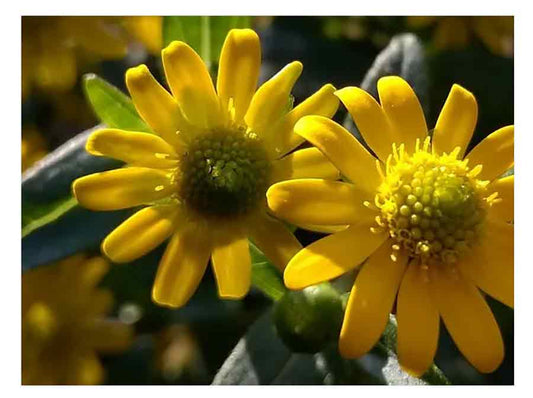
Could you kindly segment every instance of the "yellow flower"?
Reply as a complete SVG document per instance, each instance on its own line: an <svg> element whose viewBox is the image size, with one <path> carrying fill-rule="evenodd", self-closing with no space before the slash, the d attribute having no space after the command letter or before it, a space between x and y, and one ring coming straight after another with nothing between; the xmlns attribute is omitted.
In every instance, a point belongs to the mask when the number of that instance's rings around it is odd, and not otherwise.
<svg viewBox="0 0 533 398"><path fill-rule="evenodd" d="M109 269L109 264L101 257L87 259L81 255L76 255L65 260L24 273L22 279L22 384L98 384L103 381L104 371L95 352L112 353L123 351L128 348L132 339L132 330L128 325L104 319L112 307L112 297L109 291L96 288L97 284Z"/></svg>
<svg viewBox="0 0 533 398"><path fill-rule="evenodd" d="M70 89L76 84L78 64L83 57L94 56L103 59L118 59L126 55L126 42L114 24L116 18L110 17L88 17L82 16L70 17L22 17L22 92L24 98L34 85L43 90L58 91L65 91Z"/></svg>
<svg viewBox="0 0 533 398"><path fill-rule="evenodd" d="M265 192L271 183L292 178L309 177L338 178L338 171L315 147L288 153L305 140L293 133L293 126L301 116L314 114L329 117L335 113L339 104L332 85L326 85L291 111L290 91L303 70L300 62L292 62L256 90L261 58L259 38L253 30L231 30L225 41L220 58L216 92L206 66L196 52L184 42L175 41L162 51L164 70L172 95L157 82L144 65L130 69L126 75L126 83L136 109L158 135L112 129L102 129L92 134L87 143L86 150L95 155L104 155L125 161L129 167L91 175L76 180L73 185L74 194L82 206L95 210L113 210L148 204L104 239L102 251L115 262L128 262L144 255L172 236L157 272L152 293L153 300L162 305L177 307L184 305L195 291L211 257L220 297L233 299L242 297L249 291L251 272L248 236L252 239L272 262L282 270L288 261L302 247L285 225L267 215Z"/></svg>
<svg viewBox="0 0 533 398"><path fill-rule="evenodd" d="M163 17L159 16L131 16L124 18L124 24L127 31L135 38L143 44L151 54L158 55L161 50L163 41L162 34L162 23Z"/></svg>
<svg viewBox="0 0 533 398"><path fill-rule="evenodd" d="M304 117L295 125L295 131L322 151L350 182L337 182L318 179L301 179L276 183L267 192L268 205L279 217L298 224L349 225L346 229L317 241L302 250L289 262L284 273L285 284L292 289L300 289L338 276L353 269L367 259L359 271L347 306L339 342L341 354L347 357L360 357L372 348L383 331L393 304L397 299L398 352L401 365L416 376L422 374L432 362L437 346L440 316L461 352L481 373L496 370L503 358L504 348L498 325L478 288L509 306L513 307L513 202L514 176L500 177L513 165L514 126L507 126L492 133L464 157L477 120L477 104L473 95L458 85L453 86L441 112L431 139L420 103L408 83L398 77L390 76L377 81L380 103L360 88L350 87L335 92L349 111L363 137L375 155L371 154L346 130L331 120L317 116Z"/></svg>
<svg viewBox="0 0 533 398"><path fill-rule="evenodd" d="M436 47L443 49L455 49L465 47L471 39L471 36L477 36L490 51L496 55L511 56L513 52L513 39L514 21L512 16L450 16L446 17L434 16L412 16L407 18L407 23L414 28L422 28L433 25L436 25L433 39Z"/></svg>
<svg viewBox="0 0 533 398"><path fill-rule="evenodd" d="M23 129L22 139L21 144L21 166L23 172L37 161L44 157L47 153L47 146L45 141L42 135L34 128L27 127Z"/></svg>

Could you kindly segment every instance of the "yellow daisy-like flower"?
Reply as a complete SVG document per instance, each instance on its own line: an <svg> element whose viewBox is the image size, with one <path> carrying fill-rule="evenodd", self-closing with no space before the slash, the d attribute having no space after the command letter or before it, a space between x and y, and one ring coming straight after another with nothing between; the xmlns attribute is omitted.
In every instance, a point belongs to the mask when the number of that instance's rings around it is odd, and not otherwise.
<svg viewBox="0 0 533 398"><path fill-rule="evenodd" d="M302 246L283 224L268 216L265 195L268 186L276 181L304 177L338 178L339 172L315 147L288 153L305 140L293 133L293 126L300 117L311 114L332 117L339 105L334 86L326 85L291 111L290 91L303 70L300 62L292 62L256 90L261 60L260 41L254 30L230 30L221 52L216 91L205 64L195 51L184 42L175 41L162 51L164 70L172 95L156 81L144 65L130 69L126 75L126 83L137 111L158 135L112 129L102 129L92 134L87 143L87 150L94 155L104 155L125 161L129 167L88 176L76 180L73 185L74 194L82 206L95 210L115 210L141 205L148 205L123 223L105 239L102 245L103 252L115 262L128 262L144 255L172 236L157 272L152 294L153 300L159 304L175 307L183 306L195 291L211 257L220 296L224 298L241 298L249 291L251 268L248 241L249 236L272 262L282 270L288 261Z"/></svg>
<svg viewBox="0 0 533 398"><path fill-rule="evenodd" d="M130 327L122 323L105 319L105 315L111 311L113 300L109 291L95 287L109 269L109 264L101 257L87 259L82 255L76 255L52 265L44 266L23 274L22 281L22 384L100 384L104 377L104 372L96 353L115 353L127 349L131 343L133 335Z"/></svg>
<svg viewBox="0 0 533 398"><path fill-rule="evenodd" d="M437 346L440 316L461 352L480 372L491 372L498 367L504 356L503 342L497 323L478 288L509 306L513 307L513 202L514 176L500 177L513 165L514 126L507 126L492 133L465 156L477 119L477 104L473 95L458 85L453 86L441 112L431 139L420 103L408 83L398 77L390 76L378 80L379 103L368 93L354 86L335 92L348 109L364 139L375 155L371 154L345 129L331 120L317 116L305 117L296 124L295 131L322 151L350 182L337 182L318 179L301 179L276 183L267 191L268 205L279 217L298 224L347 225L346 229L319 240L300 251L289 263L283 276L288 288L299 289L334 278L353 269L367 259L358 274L348 302L339 342L341 354L347 357L360 357L372 348L385 328L389 314L397 299L398 343L399 361L404 368L415 375L421 375L432 362Z"/></svg>

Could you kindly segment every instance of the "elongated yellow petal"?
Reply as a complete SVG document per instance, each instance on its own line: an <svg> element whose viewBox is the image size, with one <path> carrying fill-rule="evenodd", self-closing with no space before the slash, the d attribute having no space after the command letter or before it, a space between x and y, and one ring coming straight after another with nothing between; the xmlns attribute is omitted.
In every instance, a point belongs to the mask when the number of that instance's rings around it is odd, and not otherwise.
<svg viewBox="0 0 533 398"><path fill-rule="evenodd" d="M341 126L333 121L324 117L318 116L307 116L299 120L295 127L295 133L301 136L310 142L315 146L347 177L358 187L374 196L375 190L382 180L376 168L376 159L346 130Z"/></svg>
<svg viewBox="0 0 533 398"><path fill-rule="evenodd" d="M504 355L504 348L501 334L498 326L489 307L476 287L462 276L460 272L453 266L440 267L435 266L429 267L430 285L430 292L447 329L460 351L477 370L483 373L493 372L501 363Z"/></svg>
<svg viewBox="0 0 533 398"><path fill-rule="evenodd" d="M433 302L429 292L429 279L427 267L413 261L409 265L403 279L398 293L397 304L398 337L397 346L399 360L401 367L414 376L419 377L427 370L433 361L438 346L439 328L439 311Z"/></svg>
<svg viewBox="0 0 533 398"><path fill-rule="evenodd" d="M273 175L272 180L275 182L292 179L305 178L322 178L330 180L335 180L340 178L340 174L337 168L316 148L306 148L294 152L278 160L272 161L273 169Z"/></svg>
<svg viewBox="0 0 533 398"><path fill-rule="evenodd" d="M102 250L113 262L120 263L132 261L143 256L157 247L175 231L180 213L179 207L175 205L161 205L148 207L139 211L125 221L105 238L102 244Z"/></svg>
<svg viewBox="0 0 533 398"><path fill-rule="evenodd" d="M302 247L298 241L286 226L281 222L265 214L263 214L256 220L248 225L250 237L252 240L271 262L282 271L284 270L289 261Z"/></svg>
<svg viewBox="0 0 533 398"><path fill-rule="evenodd" d="M248 238L241 233L229 232L226 227L223 231L216 231L214 238L214 244L213 251L211 256L213 269L217 282L219 297L229 299L239 299L245 296L249 292L251 281L251 260L248 241Z"/></svg>
<svg viewBox="0 0 533 398"><path fill-rule="evenodd" d="M189 125L185 120L179 107L177 102L167 90L159 84L145 65L141 65L129 69L126 73L126 84L139 115L147 122L150 127L166 141L177 149L184 145L176 132L180 131L189 130Z"/></svg>
<svg viewBox="0 0 533 398"><path fill-rule="evenodd" d="M253 97L248 110L245 116L245 122L253 131L262 136L266 136L270 128L283 116L289 111L289 98L291 91L303 68L300 62L295 61L289 64L259 88Z"/></svg>
<svg viewBox="0 0 533 398"><path fill-rule="evenodd" d="M293 129L297 121L301 118L308 115L317 115L329 118L333 117L337 110L339 105L339 100L334 96L335 88L332 84L326 84L311 96L298 105L283 117L270 133L268 137L269 142L274 148L275 153L279 156L287 153L297 147L305 141L302 137L294 133Z"/></svg>
<svg viewBox="0 0 533 398"><path fill-rule="evenodd" d="M484 139L475 147L470 151L466 157L469 161L469 165L472 169L476 165L480 164L484 167L477 178L488 180L493 180L500 176L506 171L514 165L514 126L510 125L502 128L492 133Z"/></svg>
<svg viewBox="0 0 533 398"><path fill-rule="evenodd" d="M171 168L177 166L176 151L163 139L152 134L137 132L132 132L115 129L100 129L91 134L86 144L86 150L93 155L100 156L105 156L121 160L132 165L149 167L154 168Z"/></svg>
<svg viewBox="0 0 533 398"><path fill-rule="evenodd" d="M219 64L217 84L217 91L222 103L223 110L228 110L230 99L232 99L235 112L235 122L240 123L243 119L257 86L261 61L261 50L259 38L253 30L249 29L232 29L228 34L226 38L221 52Z"/></svg>
<svg viewBox="0 0 533 398"><path fill-rule="evenodd" d="M130 167L92 174L75 180L73 184L73 192L76 198L81 205L92 210L117 210L144 204L169 196L176 188L171 179L171 173L165 170L136 167Z"/></svg>
<svg viewBox="0 0 533 398"><path fill-rule="evenodd" d="M208 128L219 126L223 123L219 100L217 96L209 73L204 63L198 54L184 42L174 41L162 51L163 64L167 81L173 94L186 118L190 123L197 127Z"/></svg>
<svg viewBox="0 0 533 398"><path fill-rule="evenodd" d="M415 149L416 140L418 139L422 142L428 134L427 126L422 108L414 91L406 81L397 76L388 76L380 79L377 84L380 102L387 117L391 128L393 141L399 145L403 143L408 153L412 153Z"/></svg>
<svg viewBox="0 0 533 398"><path fill-rule="evenodd" d="M393 139L391 130L388 119L383 110L376 100L369 94L365 91L357 87L347 87L336 92L335 94L343 103L348 110L361 134L366 142L382 162L385 162L387 158L392 152L392 147Z"/></svg>
<svg viewBox="0 0 533 398"><path fill-rule="evenodd" d="M357 358L367 353L376 343L384 330L394 303L407 262L407 256L399 255L396 262L391 259L391 242L386 241L370 256L368 261L364 264L358 274L354 285L351 291L339 339L339 350L342 356L348 358Z"/></svg>
<svg viewBox="0 0 533 398"><path fill-rule="evenodd" d="M152 297L153 301L160 305L177 308L185 305L196 290L204 273L208 263L212 248L211 240L208 231L200 230L193 224L188 224L175 233L168 245L162 258L157 272L152 291Z"/></svg>
<svg viewBox="0 0 533 398"><path fill-rule="evenodd" d="M277 216L296 224L339 225L354 224L362 218L370 222L375 214L362 203L368 199L364 192L356 188L353 184L319 179L299 179L279 182L269 188L266 195L269 207Z"/></svg>
<svg viewBox="0 0 533 398"><path fill-rule="evenodd" d="M455 83L452 87L440 114L435 127L432 140L433 150L436 154L450 153L457 147L461 148L458 157L462 158L470 141L476 125L478 112L477 102L473 94Z"/></svg>
<svg viewBox="0 0 533 398"><path fill-rule="evenodd" d="M510 222L514 222L514 174L506 177L494 180L489 187L493 192L498 192L498 197L502 200L490 206L489 217L510 223Z"/></svg>
<svg viewBox="0 0 533 398"><path fill-rule="evenodd" d="M471 250L473 251L461 260L459 266L460 271L481 289L496 299L511 307L514 307L514 227L504 222L498 222L487 220L485 227L484 234L480 239L479 244Z"/></svg>
<svg viewBox="0 0 533 398"><path fill-rule="evenodd" d="M356 224L343 231L334 234L321 239L304 248L293 257L285 269L284 276L285 285L290 289L300 289L335 278L349 271L359 265L379 247L388 237L386 233L375 234L370 231L370 224Z"/></svg>

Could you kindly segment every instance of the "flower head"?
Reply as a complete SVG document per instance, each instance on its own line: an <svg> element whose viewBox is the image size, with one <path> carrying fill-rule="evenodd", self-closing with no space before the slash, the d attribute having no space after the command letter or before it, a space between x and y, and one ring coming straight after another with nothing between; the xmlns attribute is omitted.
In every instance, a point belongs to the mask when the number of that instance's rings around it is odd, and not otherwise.
<svg viewBox="0 0 533 398"><path fill-rule="evenodd" d="M313 114L331 118L339 105L332 86L327 84L292 110L290 92L302 70L301 62L291 63L256 90L261 58L259 38L253 30L230 30L221 52L216 90L205 64L195 51L184 42L175 41L162 51L163 66L172 95L156 81L144 65L130 69L126 75L126 83L137 111L156 134L152 134L111 129L102 129L92 134L87 143L87 150L92 154L112 157L125 161L129 167L88 176L76 180L73 185L74 194L82 206L95 210L113 210L142 205L147 205L111 233L102 244L103 252L115 262L129 262L149 252L168 238L172 236L159 267L152 293L153 301L175 308L184 305L194 292L211 257L220 297L241 298L249 291L251 268L248 241L249 236L280 270L301 247L290 231L267 213L265 193L269 185L277 181L303 177L338 178L338 172L316 148L303 149L287 154L305 140L293 133L293 126L300 117Z"/></svg>
<svg viewBox="0 0 533 398"><path fill-rule="evenodd" d="M97 284L109 269L109 264L101 257L87 259L80 254L50 265L26 272L22 278L22 384L98 384L103 381L104 373L96 353L110 353L123 351L128 348L132 340L132 329L124 324L105 319L112 306L112 297L109 291L96 288Z"/></svg>
<svg viewBox="0 0 533 398"><path fill-rule="evenodd" d="M349 111L373 155L346 130L334 122L318 116L305 117L296 124L295 131L322 151L339 169L348 181L336 182L319 179L300 179L276 183L267 192L268 206L280 217L295 223L346 226L344 230L319 240L300 251L289 263L283 275L288 288L298 289L337 277L362 263L349 299L340 338L340 351L346 357L359 357L372 348L384 329L390 312L397 300L398 340L399 361L404 368L416 375L422 374L432 362L437 346L440 316L458 347L469 361L481 372L492 372L503 360L503 343L497 323L478 288L509 306L513 306L513 176L501 177L514 164L513 155L514 127L509 125L492 133L465 156L477 119L477 104L473 95L458 85L453 85L430 138L422 109L412 88L399 77L389 76L377 81L380 103L360 88L350 87L335 92Z"/></svg>

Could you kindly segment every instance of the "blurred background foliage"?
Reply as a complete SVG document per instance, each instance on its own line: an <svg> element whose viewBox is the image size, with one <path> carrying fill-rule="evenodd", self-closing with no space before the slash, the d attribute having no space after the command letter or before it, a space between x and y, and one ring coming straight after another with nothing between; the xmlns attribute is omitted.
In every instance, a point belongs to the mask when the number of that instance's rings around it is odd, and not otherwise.
<svg viewBox="0 0 533 398"><path fill-rule="evenodd" d="M88 256L99 255L99 243L108 232L130 213L124 211L104 216L76 207L69 196L71 181L83 170L100 171L114 166L109 160L95 160L82 152L87 133L78 134L99 124L103 115L95 115L84 93L88 86L106 88L105 83L94 76L81 79L85 73L94 73L126 93L124 73L130 67L145 63L160 81L164 81L159 53L168 38L186 40L210 63L215 63L227 28L251 26L260 35L263 61L260 78L261 84L289 62L300 59L305 68L293 91L296 105L328 81L337 87L360 86L372 92L376 77L369 79L368 70L392 38L410 31L419 37L423 60L406 70L408 81L417 80L413 86L422 100L429 126L433 126L452 84L458 83L474 93L479 105L478 123L471 147L499 127L514 123L513 59L513 17L351 17L241 17L213 18L210 23L211 40L208 54L194 30L206 22L200 17L22 17L22 122L21 165L23 173L23 270L42 263L58 260L81 251ZM235 378L230 358L240 358L241 336L252 350L257 339L272 341L272 350L288 361L290 356L296 374L286 369L275 377L257 378L255 382L292 383L390 383L384 367L376 374L370 360L361 362L365 372L332 361L331 346L314 357L302 354L292 358L275 335L257 334L258 325L270 316L271 300L255 287L243 301L222 301L218 299L213 275L208 271L195 295L186 307L174 311L151 303L150 292L156 268L164 246L142 258L127 265L112 265L102 278L100 286L112 293L114 299L109 311L110 317L132 329L134 336L127 349L120 353L99 352L103 375L96 382L112 384L223 384L254 381L246 378ZM480 375L461 356L443 327L436 362L453 384L513 384L513 311L493 300L489 301L504 335L506 355L503 365L493 374ZM51 229L39 228L35 214L47 216L47 222L65 214ZM306 371L310 358L327 364L325 373ZM59 177L41 164L52 165L59 161L70 165ZM319 234L297 230L296 235L305 245L317 239ZM341 107L335 118L339 123L345 121L346 113ZM53 157L38 161L70 140ZM395 72L407 62L404 56L401 65L391 65ZM24 278L39 272L40 268L27 271ZM57 251L58 242L69 249ZM52 282L45 287L57 289L57 285ZM375 360L384 362L378 351Z"/></svg>

